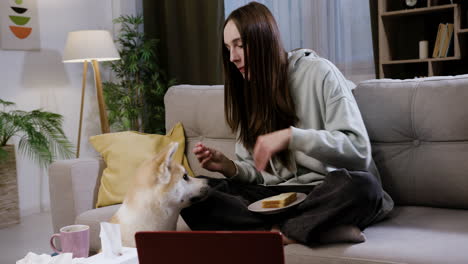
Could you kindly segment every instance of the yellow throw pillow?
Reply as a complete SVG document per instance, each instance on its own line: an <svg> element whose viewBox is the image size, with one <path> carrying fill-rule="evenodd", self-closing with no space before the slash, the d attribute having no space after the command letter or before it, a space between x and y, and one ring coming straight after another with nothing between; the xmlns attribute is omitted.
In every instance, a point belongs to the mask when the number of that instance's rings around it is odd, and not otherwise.
<svg viewBox="0 0 468 264"><path fill-rule="evenodd" d="M132 131L121 132L104 134L90 137L90 142L95 149L101 154L107 166L103 172L99 189L96 207L101 207L115 204L122 203L128 187L136 170L142 162L152 157L160 151L171 142L179 142L178 151L174 155L174 160L183 165L190 176L194 176L192 171L184 154L185 146L185 140L183 127L181 123L177 123L167 135L146 134Z"/></svg>

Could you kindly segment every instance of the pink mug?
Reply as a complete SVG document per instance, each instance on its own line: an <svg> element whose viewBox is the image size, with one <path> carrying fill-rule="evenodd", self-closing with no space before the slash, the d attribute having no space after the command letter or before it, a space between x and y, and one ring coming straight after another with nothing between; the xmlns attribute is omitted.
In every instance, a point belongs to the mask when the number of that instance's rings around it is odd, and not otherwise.
<svg viewBox="0 0 468 264"><path fill-rule="evenodd" d="M78 257L82 258L84 257L88 257L89 251L89 247L90 239L89 237L90 233L89 226L85 225L71 225L60 228L60 234L53 234L50 240L50 244L52 249L57 253L71 252L74 258ZM54 240L57 236L60 240L62 250L58 250L54 244Z"/></svg>

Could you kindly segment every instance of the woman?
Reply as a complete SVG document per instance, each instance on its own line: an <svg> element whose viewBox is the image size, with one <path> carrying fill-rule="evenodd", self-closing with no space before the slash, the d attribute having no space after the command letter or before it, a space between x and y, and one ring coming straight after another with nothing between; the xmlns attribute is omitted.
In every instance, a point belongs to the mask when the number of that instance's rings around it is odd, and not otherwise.
<svg viewBox="0 0 468 264"><path fill-rule="evenodd" d="M300 49L287 54L282 45L277 25L270 11L262 4L252 2L230 13L224 25L222 50L225 78L225 117L232 130L237 132L236 155L239 160L231 160L219 151L198 143L193 151L203 168L223 174L227 179L208 179L213 189L207 199L182 211L182 216L192 230L271 230L282 232L284 243L344 242L364 242L361 230L386 216L393 206L392 200L382 189L378 173L372 160L369 139L358 108L352 94L350 84L333 64L317 55L311 50ZM278 215L261 215L248 211L247 206L252 202L277 194L291 191L308 193L306 200L295 208Z"/></svg>

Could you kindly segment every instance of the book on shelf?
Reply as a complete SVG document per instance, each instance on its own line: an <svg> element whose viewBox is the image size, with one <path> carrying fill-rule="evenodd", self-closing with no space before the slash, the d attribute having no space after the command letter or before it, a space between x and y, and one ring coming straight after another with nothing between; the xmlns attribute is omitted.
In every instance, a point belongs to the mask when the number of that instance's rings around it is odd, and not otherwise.
<svg viewBox="0 0 468 264"><path fill-rule="evenodd" d="M444 27L444 24L440 23L438 29L437 36L436 34L436 39L434 45L433 53L432 56L433 58L437 58L439 55L439 50L441 35L442 28Z"/></svg>
<svg viewBox="0 0 468 264"><path fill-rule="evenodd" d="M445 40L446 42L447 34L447 24L442 24L441 37L439 41L439 51L437 57L440 58L442 54L442 49L443 51Z"/></svg>
<svg viewBox="0 0 468 264"><path fill-rule="evenodd" d="M439 57L446 57L448 56L449 48L453 38L454 28L454 27L453 23L448 23L444 26L446 26L445 38L443 42L441 42L441 46L440 50Z"/></svg>

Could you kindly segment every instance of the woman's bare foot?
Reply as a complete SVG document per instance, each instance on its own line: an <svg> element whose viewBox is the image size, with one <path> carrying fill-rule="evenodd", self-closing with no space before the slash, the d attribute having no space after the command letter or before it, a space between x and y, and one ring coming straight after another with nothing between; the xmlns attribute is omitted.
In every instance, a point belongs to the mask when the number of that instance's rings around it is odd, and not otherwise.
<svg viewBox="0 0 468 264"><path fill-rule="evenodd" d="M281 232L279 227L275 225L275 226L272 227L270 231L273 232L279 232L282 237L282 239L283 245L294 244L295 244L298 242L294 240L287 237Z"/></svg>

